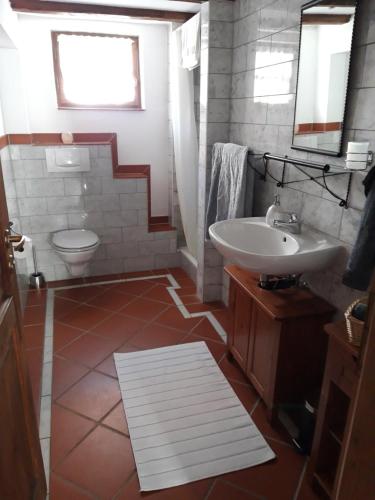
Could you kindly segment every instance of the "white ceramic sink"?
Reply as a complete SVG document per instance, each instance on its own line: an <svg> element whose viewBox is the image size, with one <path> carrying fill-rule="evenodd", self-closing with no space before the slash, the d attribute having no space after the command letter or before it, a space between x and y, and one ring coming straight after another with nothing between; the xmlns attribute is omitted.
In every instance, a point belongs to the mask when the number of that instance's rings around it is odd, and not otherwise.
<svg viewBox="0 0 375 500"><path fill-rule="evenodd" d="M318 271L326 268L333 262L341 247L319 232L303 227L300 235L291 234L283 230L267 226L264 219L256 217L221 221L210 226L209 231L211 240L218 251L232 263L249 270L263 274L274 275L300 274L306 272Z"/></svg>

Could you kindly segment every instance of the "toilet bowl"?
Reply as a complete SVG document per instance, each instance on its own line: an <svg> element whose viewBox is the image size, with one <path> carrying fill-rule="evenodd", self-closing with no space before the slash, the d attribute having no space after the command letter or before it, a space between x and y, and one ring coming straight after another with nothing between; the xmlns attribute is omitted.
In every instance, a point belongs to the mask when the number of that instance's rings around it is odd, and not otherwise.
<svg viewBox="0 0 375 500"><path fill-rule="evenodd" d="M67 268L72 276L77 277L84 275L89 263L100 243L99 237L92 230L78 229L73 229L71 230L63 230L53 233L51 240L52 247L66 265Z"/></svg>

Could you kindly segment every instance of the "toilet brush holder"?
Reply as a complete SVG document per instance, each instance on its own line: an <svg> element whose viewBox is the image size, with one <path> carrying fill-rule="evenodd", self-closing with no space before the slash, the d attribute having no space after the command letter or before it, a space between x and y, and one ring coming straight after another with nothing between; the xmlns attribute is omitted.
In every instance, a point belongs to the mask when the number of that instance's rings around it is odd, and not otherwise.
<svg viewBox="0 0 375 500"><path fill-rule="evenodd" d="M38 289L43 287L45 284L45 278L42 272L35 272L30 274L29 282L31 287L34 288Z"/></svg>
<svg viewBox="0 0 375 500"><path fill-rule="evenodd" d="M38 289L44 286L45 284L45 279L43 273L38 271L38 269L36 253L35 247L33 245L32 249L34 268L34 272L30 274L30 277L29 282L31 287L34 288Z"/></svg>

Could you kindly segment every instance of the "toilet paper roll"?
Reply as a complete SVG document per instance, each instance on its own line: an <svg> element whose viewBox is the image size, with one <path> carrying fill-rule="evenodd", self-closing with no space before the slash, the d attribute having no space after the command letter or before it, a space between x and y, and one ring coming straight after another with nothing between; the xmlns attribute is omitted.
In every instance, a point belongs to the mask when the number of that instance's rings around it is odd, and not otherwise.
<svg viewBox="0 0 375 500"><path fill-rule="evenodd" d="M366 170L367 168L367 162L365 161L348 161L348 159L345 163L345 168L351 170Z"/></svg>
<svg viewBox="0 0 375 500"><path fill-rule="evenodd" d="M348 145L347 149L347 153L367 153L369 149L369 142L349 142Z"/></svg>
<svg viewBox="0 0 375 500"><path fill-rule="evenodd" d="M24 250L23 252L15 251L14 254L15 258L19 260L23 260L29 258L33 259L32 258L32 239L26 236L24 236L24 247L23 245ZM12 246L15 246L19 243L16 243Z"/></svg>
<svg viewBox="0 0 375 500"><path fill-rule="evenodd" d="M346 158L347 161L354 161L367 162L368 158L368 153L347 153Z"/></svg>

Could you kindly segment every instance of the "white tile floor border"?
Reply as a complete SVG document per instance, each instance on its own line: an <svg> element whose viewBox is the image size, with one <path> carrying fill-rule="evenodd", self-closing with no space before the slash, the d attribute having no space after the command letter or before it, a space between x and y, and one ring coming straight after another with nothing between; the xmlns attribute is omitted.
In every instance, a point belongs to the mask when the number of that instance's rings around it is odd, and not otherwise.
<svg viewBox="0 0 375 500"><path fill-rule="evenodd" d="M206 317L221 338L226 344L227 336L225 331L211 311L190 313L185 306L176 292L181 287L176 280L171 274L159 274L132 278L93 282L76 285L52 288L48 289L47 294L44 339L44 345L42 375L42 383L40 409L40 414L39 435L47 484L47 490L49 493L50 461L51 421L52 401L52 381L53 359L53 330L54 308L54 296L56 291L74 288L79 288L116 283L167 278L171 286L166 287L175 304L185 319L200 317Z"/></svg>

